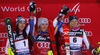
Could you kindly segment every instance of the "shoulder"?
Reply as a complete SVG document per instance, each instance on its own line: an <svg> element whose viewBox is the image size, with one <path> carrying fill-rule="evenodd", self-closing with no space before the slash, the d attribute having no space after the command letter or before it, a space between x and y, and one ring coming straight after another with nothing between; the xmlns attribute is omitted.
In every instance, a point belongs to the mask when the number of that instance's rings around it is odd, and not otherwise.
<svg viewBox="0 0 100 55"><path fill-rule="evenodd" d="M80 31L86 32L85 31L85 29L81 28L80 27Z"/></svg>
<svg viewBox="0 0 100 55"><path fill-rule="evenodd" d="M87 34L85 29L80 28L80 31L84 32L83 33L83 34Z"/></svg>

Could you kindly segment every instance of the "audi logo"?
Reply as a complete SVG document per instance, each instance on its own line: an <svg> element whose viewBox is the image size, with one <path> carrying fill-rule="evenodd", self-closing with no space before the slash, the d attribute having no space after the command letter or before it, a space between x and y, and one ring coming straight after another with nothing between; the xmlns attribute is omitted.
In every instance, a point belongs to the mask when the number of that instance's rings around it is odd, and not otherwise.
<svg viewBox="0 0 100 55"><path fill-rule="evenodd" d="M0 47L0 52L5 52L6 48L4 47Z"/></svg>
<svg viewBox="0 0 100 55"><path fill-rule="evenodd" d="M88 36L92 36L94 34L90 31L86 31L87 35Z"/></svg>
<svg viewBox="0 0 100 55"><path fill-rule="evenodd" d="M79 23L91 23L91 19L89 18L80 18L78 19ZM69 19L67 18L65 18L64 21L64 23L69 23Z"/></svg>
<svg viewBox="0 0 100 55"><path fill-rule="evenodd" d="M31 51L35 50L34 49L33 45Z"/></svg>
<svg viewBox="0 0 100 55"><path fill-rule="evenodd" d="M63 44L61 47L62 50L65 50L65 48Z"/></svg>
<svg viewBox="0 0 100 55"><path fill-rule="evenodd" d="M40 12L41 10L41 8L39 7L37 7L37 12Z"/></svg>
<svg viewBox="0 0 100 55"><path fill-rule="evenodd" d="M69 23L69 19L67 18L65 18L64 21L64 23Z"/></svg>
<svg viewBox="0 0 100 55"><path fill-rule="evenodd" d="M80 18L78 19L79 23L91 23L91 19L89 18Z"/></svg>
<svg viewBox="0 0 100 55"><path fill-rule="evenodd" d="M37 45L38 48L50 48L50 43L46 42L38 42Z"/></svg>
<svg viewBox="0 0 100 55"><path fill-rule="evenodd" d="M6 33L0 33L0 38L7 38L8 34Z"/></svg>
<svg viewBox="0 0 100 55"><path fill-rule="evenodd" d="M83 44L82 46L82 50L87 50L86 46Z"/></svg>

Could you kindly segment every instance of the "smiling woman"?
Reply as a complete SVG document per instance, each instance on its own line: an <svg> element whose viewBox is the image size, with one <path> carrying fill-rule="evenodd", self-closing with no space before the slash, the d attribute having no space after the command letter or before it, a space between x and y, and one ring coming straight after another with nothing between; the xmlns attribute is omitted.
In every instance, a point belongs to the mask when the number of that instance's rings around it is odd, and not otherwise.
<svg viewBox="0 0 100 55"><path fill-rule="evenodd" d="M39 30L35 31L36 19L35 21L36 18L34 16L36 7L36 3L33 1L31 1L30 4L30 32L33 39L33 44L34 50L33 51L34 55L46 55L50 54L48 53L50 50L54 50L51 48L51 44L52 44L50 40L50 35L48 29L48 24L49 26L48 22L48 18L46 18L42 17L38 18L38 29ZM53 23L55 30L55 35L57 33L63 22L63 20L69 9L66 5L63 5L63 6L60 12L56 18L54 19ZM36 32L37 32L37 34L33 34ZM53 29L52 31L54 31Z"/></svg>
<svg viewBox="0 0 100 55"><path fill-rule="evenodd" d="M38 19L38 33L40 30L45 31L46 31L48 27L48 19L43 17L42 17Z"/></svg>
<svg viewBox="0 0 100 55"><path fill-rule="evenodd" d="M17 16L16 22L16 26L17 26L14 32L13 33L14 41L15 45L15 49L16 53L14 54L18 55L30 55L28 41L28 34L30 34L26 31L26 27L24 26L26 26L26 22L24 18L24 16L23 18L20 14L19 16ZM7 53L10 55L12 55L14 53L12 52L11 47L7 49ZM9 46L9 45L10 44L6 45ZM13 53L9 53L11 52ZM27 33L26 34L26 32L27 32ZM8 41L8 43L9 43L9 42Z"/></svg>
<svg viewBox="0 0 100 55"><path fill-rule="evenodd" d="M70 20L69 18L70 28L71 29L74 27L78 28L79 27L79 23L77 17L75 16L69 16Z"/></svg>
<svg viewBox="0 0 100 55"><path fill-rule="evenodd" d="M23 30L25 27L25 23L24 22L20 22L18 26L19 28L19 30Z"/></svg>
<svg viewBox="0 0 100 55"><path fill-rule="evenodd" d="M68 38L69 36L70 50L70 55L84 55L82 54L82 50L83 40L87 48L88 49L93 53L91 54L96 54L96 51L92 44L90 42L84 29L80 28L79 25L78 19L76 15L73 15L69 16L69 34ZM64 55L65 54L65 50L63 50L61 49L62 45L65 45L61 43L65 43L63 42L60 43L60 48L59 49L61 53L60 54L60 55ZM65 26L68 26L66 25L62 27L61 27L59 31L61 32L61 37L59 38L66 37L64 36L63 35L64 31L63 31ZM59 41L63 40L65 39L62 39ZM61 52L62 51L64 52Z"/></svg>

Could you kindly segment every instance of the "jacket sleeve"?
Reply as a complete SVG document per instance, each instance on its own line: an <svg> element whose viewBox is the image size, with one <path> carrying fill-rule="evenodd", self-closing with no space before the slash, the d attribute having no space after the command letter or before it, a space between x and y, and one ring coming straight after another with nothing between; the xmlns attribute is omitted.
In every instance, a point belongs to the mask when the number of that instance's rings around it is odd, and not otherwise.
<svg viewBox="0 0 100 55"><path fill-rule="evenodd" d="M63 23L63 20L62 19L58 21L56 26L55 29L55 36L56 34L59 30L61 27Z"/></svg>
<svg viewBox="0 0 100 55"><path fill-rule="evenodd" d="M94 49L93 45L89 42L87 35L85 31L83 31L83 39L85 44L87 48L88 49L92 51Z"/></svg>
<svg viewBox="0 0 100 55"><path fill-rule="evenodd" d="M33 17L30 17L29 23L30 21L29 25L30 23L30 31L32 38L33 36L33 41L35 41L35 37L36 38L34 34L35 30L36 19L33 15Z"/></svg>

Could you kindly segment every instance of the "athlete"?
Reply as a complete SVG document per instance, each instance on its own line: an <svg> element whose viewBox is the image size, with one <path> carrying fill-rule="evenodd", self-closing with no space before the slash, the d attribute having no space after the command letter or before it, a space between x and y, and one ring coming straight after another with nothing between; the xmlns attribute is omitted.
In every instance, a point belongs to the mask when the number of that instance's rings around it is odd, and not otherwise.
<svg viewBox="0 0 100 55"><path fill-rule="evenodd" d="M86 34L85 30L79 27L79 23L77 18L76 15L72 15L70 16L69 17L69 36L70 40L69 38L70 42L70 51L71 55L82 55L82 42L84 41L85 44L88 50L89 49L92 53L93 54L97 53L96 52L96 51L92 45L90 43ZM59 47L59 51L60 55L66 55L65 49L61 47L65 46L64 45L64 39L63 32L64 34L63 29L63 27L61 27L59 31L61 32L61 36L59 37L59 41L61 41L63 42L59 44L60 46Z"/></svg>
<svg viewBox="0 0 100 55"><path fill-rule="evenodd" d="M38 18L38 28L37 32L36 30L37 34L33 34L35 33L35 29L36 19L35 21L36 18L34 16L35 13L36 3L32 1L30 3L30 32L33 38L34 44L33 42L34 49L33 53L34 51L34 55L48 55L48 52L51 48L51 44L48 30L48 19L43 17ZM54 27L56 28L55 33L55 35L61 26L62 26L63 20L64 17L63 17L62 16L61 14L61 17L63 18L58 18L60 19L56 18L55 19L53 23L54 23ZM66 14L69 9L67 6L68 9L62 11L65 11L63 12L61 11L60 13L63 14L63 16L65 16L64 14ZM59 17L60 15L58 16L56 17Z"/></svg>
<svg viewBox="0 0 100 55"><path fill-rule="evenodd" d="M30 55L28 41L28 37L29 31L27 31L25 25L26 27L26 22L24 18L25 17L23 17L20 15L19 15L16 20L16 26L17 26L14 32L13 33L14 40L16 51L15 49L16 53L15 55ZM11 50L11 46L10 49L9 47L7 51L9 55L13 55L13 52L9 51ZM9 46L8 44L7 46ZM10 54L10 52L11 52L11 53Z"/></svg>

